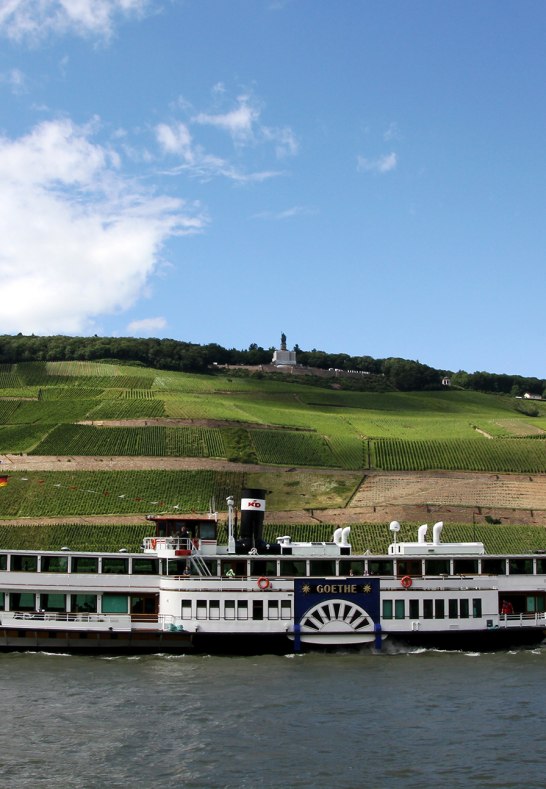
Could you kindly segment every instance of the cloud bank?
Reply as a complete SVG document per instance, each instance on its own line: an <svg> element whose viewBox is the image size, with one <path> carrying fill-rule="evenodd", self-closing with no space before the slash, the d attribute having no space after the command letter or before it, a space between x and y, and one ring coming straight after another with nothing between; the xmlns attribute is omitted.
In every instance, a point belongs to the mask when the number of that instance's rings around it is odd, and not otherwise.
<svg viewBox="0 0 546 789"><path fill-rule="evenodd" d="M80 127L66 119L41 123L19 139L0 137L0 277L2 291L2 309L0 313L0 333L79 334L92 332L98 316L126 310L146 292L150 278L159 265L162 245L171 236L199 232L208 220L197 210L177 199L148 193L123 174L119 155L109 147L93 143L93 125Z"/></svg>
<svg viewBox="0 0 546 789"><path fill-rule="evenodd" d="M82 37L99 37L108 39L112 35L116 19L121 16L141 16L150 5L149 0L4 0L0 4L0 34L14 41L35 41L43 39L52 34L61 35L72 33Z"/></svg>

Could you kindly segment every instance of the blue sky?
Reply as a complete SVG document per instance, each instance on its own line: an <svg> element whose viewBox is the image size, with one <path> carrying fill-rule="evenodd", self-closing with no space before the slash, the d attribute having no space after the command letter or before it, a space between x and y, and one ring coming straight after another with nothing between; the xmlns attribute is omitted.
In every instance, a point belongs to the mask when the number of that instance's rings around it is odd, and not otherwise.
<svg viewBox="0 0 546 789"><path fill-rule="evenodd" d="M284 331L289 346L376 357L400 356L443 369L508 373L545 377L543 292L546 233L546 3L524 0L209 0L0 0L0 333L165 337L237 348L277 346Z"/></svg>

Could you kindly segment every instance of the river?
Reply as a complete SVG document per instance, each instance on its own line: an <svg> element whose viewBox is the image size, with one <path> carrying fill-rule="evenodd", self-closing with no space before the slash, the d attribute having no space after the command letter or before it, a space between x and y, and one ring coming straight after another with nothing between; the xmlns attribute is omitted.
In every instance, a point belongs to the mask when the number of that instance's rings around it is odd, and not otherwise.
<svg viewBox="0 0 546 789"><path fill-rule="evenodd" d="M275 657L146 656L113 658L21 653L0 655L1 720L0 735L0 785L4 787L53 787L94 789L101 787L183 787L187 789L217 789L301 787L319 789L458 787L542 789L546 783L546 690L546 644L536 649L486 654L427 650L321 654Z"/></svg>

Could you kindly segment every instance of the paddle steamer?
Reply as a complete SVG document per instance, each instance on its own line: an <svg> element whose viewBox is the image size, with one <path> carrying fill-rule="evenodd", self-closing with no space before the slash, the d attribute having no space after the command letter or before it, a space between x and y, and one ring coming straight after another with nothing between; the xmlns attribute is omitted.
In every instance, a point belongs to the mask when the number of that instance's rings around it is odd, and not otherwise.
<svg viewBox="0 0 546 789"><path fill-rule="evenodd" d="M379 651L389 642L464 649L497 648L542 642L546 631L546 555L486 555L483 543L442 543L442 522L433 525L429 541L428 526L420 526L415 543L398 541L399 523L390 523L392 541L384 555L352 554L349 527L337 529L330 542L296 542L284 534L268 545L262 537L266 492L252 489L243 491L238 524L233 498L228 499L228 544L218 544L218 513L196 516L165 514L148 516L151 536L144 538L141 552L78 552L65 547L57 551L0 551L0 650L38 650L94 653L191 652L230 653L284 653L312 648L343 648L367 645Z"/></svg>

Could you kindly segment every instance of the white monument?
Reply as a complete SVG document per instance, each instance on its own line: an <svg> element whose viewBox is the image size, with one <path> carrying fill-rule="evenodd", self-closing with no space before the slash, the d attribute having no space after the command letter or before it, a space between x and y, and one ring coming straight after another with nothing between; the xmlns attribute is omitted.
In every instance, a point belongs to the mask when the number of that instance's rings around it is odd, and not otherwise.
<svg viewBox="0 0 546 789"><path fill-rule="evenodd" d="M281 346L279 350L275 350L273 355L272 364L278 367L285 366L296 366L297 364L295 351L288 351L286 347L286 336L283 332L281 336Z"/></svg>

